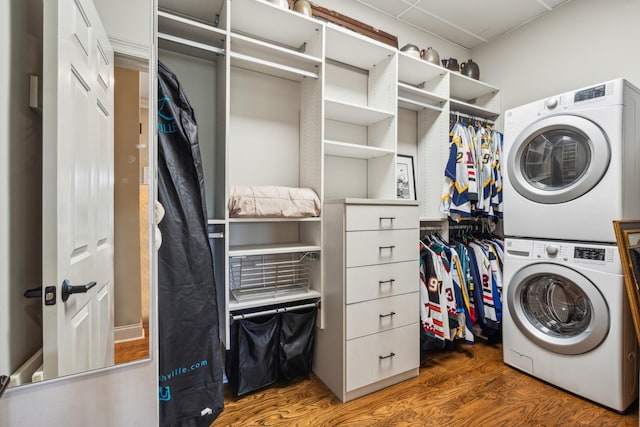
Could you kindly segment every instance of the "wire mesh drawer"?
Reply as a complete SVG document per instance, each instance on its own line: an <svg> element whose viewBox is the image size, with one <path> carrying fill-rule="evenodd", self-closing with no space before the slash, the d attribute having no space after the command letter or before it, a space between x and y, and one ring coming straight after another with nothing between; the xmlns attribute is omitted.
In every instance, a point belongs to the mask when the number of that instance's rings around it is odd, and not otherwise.
<svg viewBox="0 0 640 427"><path fill-rule="evenodd" d="M254 255L230 257L230 290L237 301L279 296L289 293L303 293L309 290L315 262L319 259L319 254L312 252L297 252L295 253Z"/></svg>

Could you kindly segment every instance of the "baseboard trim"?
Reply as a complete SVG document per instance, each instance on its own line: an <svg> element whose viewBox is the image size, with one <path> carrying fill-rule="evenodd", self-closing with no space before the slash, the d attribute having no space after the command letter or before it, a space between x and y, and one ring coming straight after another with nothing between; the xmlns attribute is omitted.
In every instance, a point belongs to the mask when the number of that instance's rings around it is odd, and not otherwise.
<svg viewBox="0 0 640 427"><path fill-rule="evenodd" d="M137 324L133 324L129 325L119 326L114 329L114 341L117 343L132 341L146 338L145 337L145 331L142 322Z"/></svg>

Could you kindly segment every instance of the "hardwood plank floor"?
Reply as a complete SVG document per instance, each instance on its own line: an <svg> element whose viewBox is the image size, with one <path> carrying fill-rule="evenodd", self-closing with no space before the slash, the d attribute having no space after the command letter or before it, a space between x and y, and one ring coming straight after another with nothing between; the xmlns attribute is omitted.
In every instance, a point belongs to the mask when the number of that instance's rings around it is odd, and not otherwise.
<svg viewBox="0 0 640 427"><path fill-rule="evenodd" d="M229 389L225 390L225 410L211 426L474 426L639 426L637 402L623 415L561 390L503 364L501 345L478 343L474 345L459 344L452 350L424 355L419 376L347 403L341 403L315 375L281 386L275 386L237 399Z"/></svg>

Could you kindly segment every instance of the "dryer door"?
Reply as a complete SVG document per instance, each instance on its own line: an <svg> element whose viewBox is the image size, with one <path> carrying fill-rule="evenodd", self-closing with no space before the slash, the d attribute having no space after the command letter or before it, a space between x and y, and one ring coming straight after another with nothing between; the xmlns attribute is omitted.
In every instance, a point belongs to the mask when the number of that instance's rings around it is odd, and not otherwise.
<svg viewBox="0 0 640 427"><path fill-rule="evenodd" d="M508 284L507 295L507 303L510 315L521 332L537 345L555 353L573 355L587 352L597 347L604 339L609 331L610 317L606 301L594 284L581 274L567 267L548 263L537 263L525 267L516 273Z"/></svg>
<svg viewBox="0 0 640 427"><path fill-rule="evenodd" d="M600 180L607 170L611 155L608 138L601 128L592 122L582 117L570 115L560 115L545 118L533 123L517 136L509 150L506 168L510 182L514 189L524 197L535 202L550 204L562 203L578 198L593 188Z"/></svg>

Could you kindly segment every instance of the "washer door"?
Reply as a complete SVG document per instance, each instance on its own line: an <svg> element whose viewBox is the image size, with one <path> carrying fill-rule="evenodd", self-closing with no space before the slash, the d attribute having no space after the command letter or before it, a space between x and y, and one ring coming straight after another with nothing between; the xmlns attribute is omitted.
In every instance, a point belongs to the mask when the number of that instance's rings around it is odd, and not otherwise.
<svg viewBox="0 0 640 427"><path fill-rule="evenodd" d="M556 264L538 263L526 267L517 272L508 285L507 302L510 315L520 331L537 345L552 352L569 355L581 354L590 351L598 346L608 334L610 321L609 311L605 299L592 282L576 271Z"/></svg>
<svg viewBox="0 0 640 427"><path fill-rule="evenodd" d="M600 180L607 170L611 155L608 139L602 128L585 118L569 115L547 117L534 123L525 129L515 140L510 150L507 160L507 172L514 189L524 197L535 202L550 204L562 203L578 198L592 189Z"/></svg>

